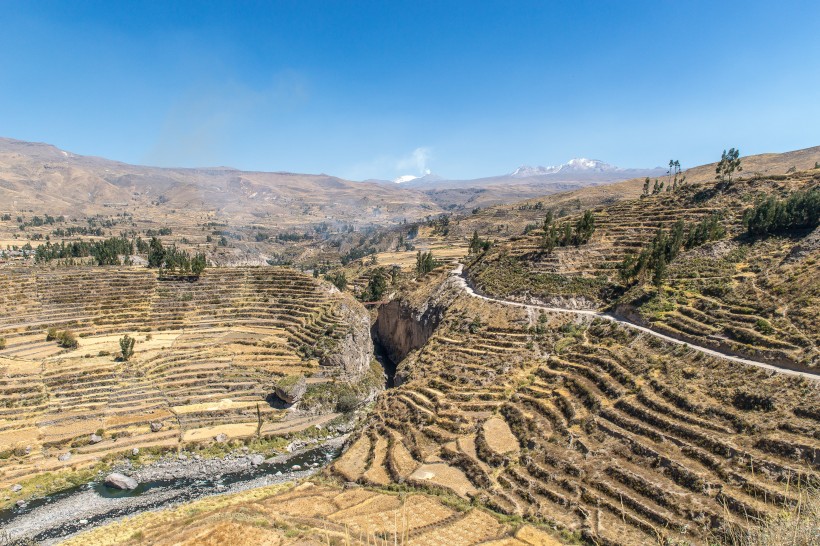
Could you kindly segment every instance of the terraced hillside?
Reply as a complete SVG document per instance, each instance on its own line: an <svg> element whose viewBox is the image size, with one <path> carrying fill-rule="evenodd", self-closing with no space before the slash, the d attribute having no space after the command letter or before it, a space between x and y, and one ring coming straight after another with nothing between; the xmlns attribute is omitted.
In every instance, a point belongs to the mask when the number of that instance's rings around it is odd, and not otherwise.
<svg viewBox="0 0 820 546"><path fill-rule="evenodd" d="M330 287L294 271L277 268L211 269L196 280L159 280L155 272L146 269L66 268L5 270L0 282L0 336L7 342L0 354L0 484L49 470L90 464L106 455L148 446L174 447L182 442L210 441L221 432L229 438L268 435L304 428L328 419L328 415L311 417L285 410L272 393L282 376L307 375L308 389L330 382L353 382L365 388L379 388L380 376L372 376L368 315L359 304ZM75 349L62 349L55 340L46 341L48 328L73 331L80 345ZM133 357L126 362L113 358L125 333L136 339ZM325 415L333 408L315 408Z"/></svg>
<svg viewBox="0 0 820 546"><path fill-rule="evenodd" d="M469 276L476 288L490 295L561 306L594 308L618 304L618 312L676 336L715 348L782 365L808 368L820 364L820 331L815 327L820 308L820 276L816 275L820 249L816 243L817 234L799 230L789 233L756 238L748 236L743 220L745 212L768 195L782 196L820 186L820 173L816 170L782 176L748 178L726 183L706 182L594 209L595 230L589 243L556 248L549 252L542 228L498 245L469 263ZM713 216L724 233L680 253L670 263L661 287L651 286L649 275L636 279L636 285L624 295L632 283L625 284L619 268L627 255L637 256L651 245L659 230L669 234L676 222L682 221L684 237ZM560 226L577 221L577 216L557 221Z"/></svg>
<svg viewBox="0 0 820 546"><path fill-rule="evenodd" d="M798 504L805 484L820 485L820 383L754 368L707 355L607 321L566 313L547 313L536 308L489 302L466 295L452 278L417 309L446 305L441 322L427 342L398 366L405 382L379 396L370 424L332 468L342 480L381 486L398 483L457 495L506 514L556 526L595 544L705 543L715 541L735 526L748 527L754 521Z"/></svg>

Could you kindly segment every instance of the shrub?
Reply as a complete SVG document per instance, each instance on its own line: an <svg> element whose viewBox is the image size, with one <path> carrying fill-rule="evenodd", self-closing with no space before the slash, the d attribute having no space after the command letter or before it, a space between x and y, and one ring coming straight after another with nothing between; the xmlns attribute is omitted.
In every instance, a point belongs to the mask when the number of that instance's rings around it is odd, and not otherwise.
<svg viewBox="0 0 820 546"><path fill-rule="evenodd" d="M344 291L347 286L347 280L346 276L344 272L338 272L334 273L325 275L325 280L331 283L335 286L341 291Z"/></svg>
<svg viewBox="0 0 820 546"><path fill-rule="evenodd" d="M335 410L339 413L347 413L351 412L357 408L359 404L359 401L356 396L352 393L345 393L340 395L337 401Z"/></svg>
<svg viewBox="0 0 820 546"><path fill-rule="evenodd" d="M5 338L4 337L0 337L0 350L2 350L6 348L7 343Z"/></svg>
<svg viewBox="0 0 820 546"><path fill-rule="evenodd" d="M121 357L123 361L128 361L132 357L134 353L134 349L135 339L126 334L119 340L119 344L121 349Z"/></svg>
<svg viewBox="0 0 820 546"><path fill-rule="evenodd" d="M745 410L770 411L774 409L774 404L771 398L750 393L739 390L736 390L733 397L732 403L737 409Z"/></svg>
<svg viewBox="0 0 820 546"><path fill-rule="evenodd" d="M752 235L763 235L786 232L799 229L812 229L820 225L820 188L816 187L808 190L792 192L787 198L768 197L746 212L744 219L748 232Z"/></svg>
<svg viewBox="0 0 820 546"><path fill-rule="evenodd" d="M58 346L68 349L74 349L78 348L79 344L74 333L69 330L60 331L57 335Z"/></svg>
<svg viewBox="0 0 820 546"><path fill-rule="evenodd" d="M766 335L770 335L774 333L774 329L769 322L761 318L756 321L755 325L755 329Z"/></svg>
<svg viewBox="0 0 820 546"><path fill-rule="evenodd" d="M58 334L58 330L54 327L51 327L47 329L46 341L52 341L57 339Z"/></svg>

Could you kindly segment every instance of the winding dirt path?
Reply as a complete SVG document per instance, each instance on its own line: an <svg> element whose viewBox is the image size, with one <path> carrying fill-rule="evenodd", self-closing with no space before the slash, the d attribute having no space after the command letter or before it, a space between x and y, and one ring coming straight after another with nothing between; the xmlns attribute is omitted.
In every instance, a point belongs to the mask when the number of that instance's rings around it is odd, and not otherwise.
<svg viewBox="0 0 820 546"><path fill-rule="evenodd" d="M697 345L663 334L651 329L611 315L594 310L575 309L528 304L509 300L494 298L479 294L469 285L463 270L463 264L459 264L451 273L451 276L467 295L484 300L510 306L561 313L572 313L577 315L586 316L612 321L642 332L671 343L678 344L708 355L756 367L783 374L803 377L820 382L820 370L812 372L791 369L727 354L722 352Z"/></svg>

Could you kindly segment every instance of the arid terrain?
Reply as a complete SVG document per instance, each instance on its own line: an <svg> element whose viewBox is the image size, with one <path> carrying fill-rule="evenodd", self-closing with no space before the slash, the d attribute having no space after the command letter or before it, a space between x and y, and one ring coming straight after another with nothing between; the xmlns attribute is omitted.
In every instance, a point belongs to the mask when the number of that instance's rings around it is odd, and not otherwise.
<svg viewBox="0 0 820 546"><path fill-rule="evenodd" d="M11 492L1 497L11 526L27 514L26 502L86 481L98 482L111 468L148 468L163 456L248 458L284 454L331 436L346 439L344 452L321 472L297 485L279 484L140 513L81 534L70 528L68 544L226 544L241 535L247 544L725 544L778 520L800 530L820 481L820 301L817 197L820 193L820 148L742 158L743 170L716 179L714 163L671 176L605 184L505 204L447 213L412 189L376 189L328 177L197 171L200 204L186 198L190 171L152 170L69 156L38 145L24 155L14 141L3 154L4 190L22 196L0 223L7 243L0 276L0 485ZM151 263L154 248L140 250L137 237L205 255L208 267L197 274ZM37 245L103 242L111 237L131 245L129 255L46 258ZM235 176L264 198L219 201ZM56 190L75 178L87 199ZM382 212L361 213L363 195ZM95 178L100 164L113 170L112 178ZM284 261L294 267L249 265Z"/></svg>

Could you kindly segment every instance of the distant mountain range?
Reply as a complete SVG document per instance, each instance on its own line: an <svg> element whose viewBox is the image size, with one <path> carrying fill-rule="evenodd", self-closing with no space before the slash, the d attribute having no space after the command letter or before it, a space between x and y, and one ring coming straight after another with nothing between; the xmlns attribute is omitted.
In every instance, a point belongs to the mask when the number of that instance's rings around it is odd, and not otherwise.
<svg viewBox="0 0 820 546"><path fill-rule="evenodd" d="M489 186L530 184L543 185L574 183L603 183L648 176L653 177L661 176L667 172L661 167L651 168L621 168L599 160L583 158L574 158L563 164L551 166L536 166L522 165L509 174L462 180L449 179L430 173L421 176L411 175L403 175L392 181L376 180L376 182L401 184L405 189L410 187L424 190L462 188L484 188Z"/></svg>

